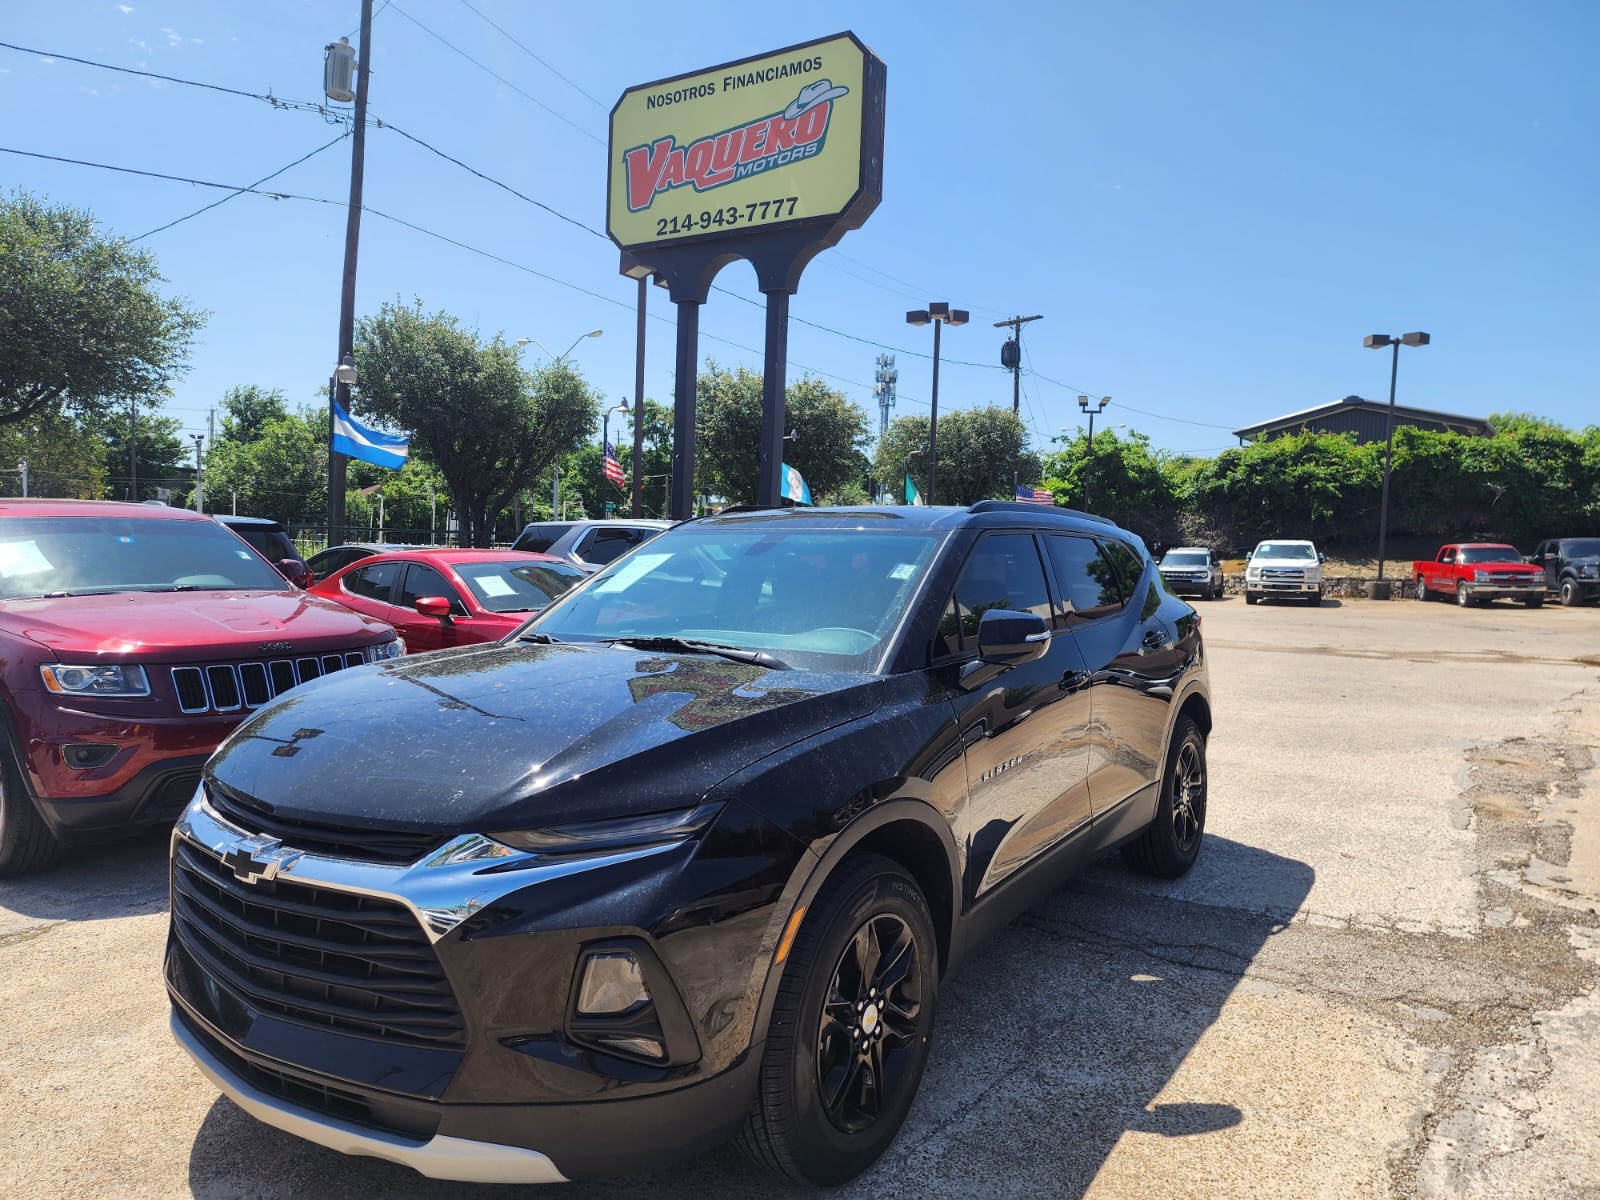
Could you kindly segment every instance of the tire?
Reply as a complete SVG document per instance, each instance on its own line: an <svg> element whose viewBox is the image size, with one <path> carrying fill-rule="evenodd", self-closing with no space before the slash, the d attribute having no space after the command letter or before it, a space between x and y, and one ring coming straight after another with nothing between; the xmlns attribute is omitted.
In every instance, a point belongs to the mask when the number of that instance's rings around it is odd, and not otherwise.
<svg viewBox="0 0 1600 1200"><path fill-rule="evenodd" d="M1525 606L1531 609L1536 609L1543 606L1545 598L1543 595L1535 595L1524 598L1523 602Z"/></svg>
<svg viewBox="0 0 1600 1200"><path fill-rule="evenodd" d="M1169 746L1154 820L1138 838L1123 847L1122 856L1131 867L1142 874L1171 879L1185 874L1196 861L1203 841L1206 810L1207 782L1204 735L1191 717L1180 717Z"/></svg>
<svg viewBox="0 0 1600 1200"><path fill-rule="evenodd" d="M838 1186L872 1165L893 1140L917 1092L931 1046L938 977L936 934L926 901L913 878L895 862L873 853L848 858L824 885L805 916L780 983L766 1039L755 1104L736 1143L748 1158L783 1178L815 1186ZM882 940L904 947L905 956L885 968ZM862 977L861 960L874 961L880 991L868 993L873 976ZM885 1088L871 1088L873 1078L889 1080ZM871 996L890 998L880 1009ZM852 1000L828 1002L840 993ZM862 1036L870 1049L859 1054Z"/></svg>
<svg viewBox="0 0 1600 1200"><path fill-rule="evenodd" d="M1465 582L1458 582L1456 592L1456 598L1458 606L1465 608L1473 606L1474 603L1469 593Z"/></svg>
<svg viewBox="0 0 1600 1200"><path fill-rule="evenodd" d="M1575 580L1569 577L1561 580L1558 589L1559 600L1562 606L1569 607L1577 606L1582 602L1580 593Z"/></svg>
<svg viewBox="0 0 1600 1200"><path fill-rule="evenodd" d="M54 862L60 852L60 844L43 821L21 782L8 744L0 739L0 879L17 877L42 869Z"/></svg>
<svg viewBox="0 0 1600 1200"><path fill-rule="evenodd" d="M1414 579L1414 598L1422 603L1428 601L1428 592L1423 577L1419 575Z"/></svg>
<svg viewBox="0 0 1600 1200"><path fill-rule="evenodd" d="M1245 593L1245 600L1248 605L1253 605L1258 604L1261 598L1258 593L1253 593L1247 590Z"/></svg>

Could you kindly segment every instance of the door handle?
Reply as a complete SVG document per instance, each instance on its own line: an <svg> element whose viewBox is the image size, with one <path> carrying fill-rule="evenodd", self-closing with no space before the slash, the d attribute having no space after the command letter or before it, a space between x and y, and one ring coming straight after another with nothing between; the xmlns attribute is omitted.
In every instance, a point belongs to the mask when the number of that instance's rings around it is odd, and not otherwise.
<svg viewBox="0 0 1600 1200"><path fill-rule="evenodd" d="M1086 670L1067 671L1061 678L1058 685L1061 691L1070 693L1081 689L1090 680L1090 673Z"/></svg>
<svg viewBox="0 0 1600 1200"><path fill-rule="evenodd" d="M1168 643L1168 636L1163 630L1152 628L1145 633L1142 639L1142 645L1146 648L1152 650L1163 649Z"/></svg>

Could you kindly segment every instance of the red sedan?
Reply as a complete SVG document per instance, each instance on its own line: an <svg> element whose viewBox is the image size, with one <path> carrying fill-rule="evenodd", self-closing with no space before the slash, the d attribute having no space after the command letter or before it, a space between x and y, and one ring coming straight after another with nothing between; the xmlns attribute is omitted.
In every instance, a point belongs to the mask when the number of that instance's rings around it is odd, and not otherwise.
<svg viewBox="0 0 1600 1200"><path fill-rule="evenodd" d="M310 591L361 613L388 622L398 631L410 653L498 640L587 575L575 566L544 554L482 549L421 549L381 554L361 559L316 582Z"/></svg>

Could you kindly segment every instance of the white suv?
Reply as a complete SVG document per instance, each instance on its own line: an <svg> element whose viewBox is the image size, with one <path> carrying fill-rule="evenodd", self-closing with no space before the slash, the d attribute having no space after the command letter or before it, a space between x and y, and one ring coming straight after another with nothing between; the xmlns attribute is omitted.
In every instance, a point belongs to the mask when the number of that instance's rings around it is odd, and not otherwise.
<svg viewBox="0 0 1600 1200"><path fill-rule="evenodd" d="M1322 591L1322 565L1324 557L1309 540L1286 540L1277 539L1259 542L1247 560L1245 594L1247 604L1255 604L1265 597L1300 599L1314 606L1320 605Z"/></svg>

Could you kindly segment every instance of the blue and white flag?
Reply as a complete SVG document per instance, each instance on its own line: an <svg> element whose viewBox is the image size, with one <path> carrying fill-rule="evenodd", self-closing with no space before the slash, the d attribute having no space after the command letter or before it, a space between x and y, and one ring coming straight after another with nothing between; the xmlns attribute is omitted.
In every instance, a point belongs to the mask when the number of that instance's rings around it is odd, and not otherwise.
<svg viewBox="0 0 1600 1200"><path fill-rule="evenodd" d="M812 505L813 501L809 487L798 470L785 464L781 466L780 496L802 505Z"/></svg>
<svg viewBox="0 0 1600 1200"><path fill-rule="evenodd" d="M382 467L400 470L407 462L409 451L409 436L390 434L369 428L353 419L335 399L331 449L352 458Z"/></svg>
<svg viewBox="0 0 1600 1200"><path fill-rule="evenodd" d="M910 474L905 475L905 502L910 505L917 506L924 506L924 501Z"/></svg>

